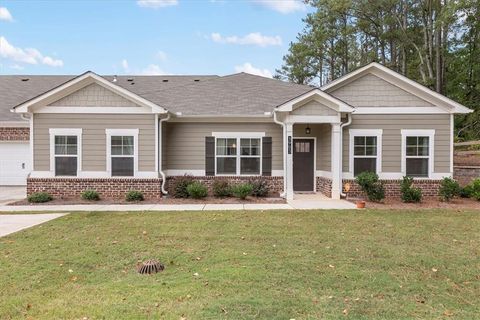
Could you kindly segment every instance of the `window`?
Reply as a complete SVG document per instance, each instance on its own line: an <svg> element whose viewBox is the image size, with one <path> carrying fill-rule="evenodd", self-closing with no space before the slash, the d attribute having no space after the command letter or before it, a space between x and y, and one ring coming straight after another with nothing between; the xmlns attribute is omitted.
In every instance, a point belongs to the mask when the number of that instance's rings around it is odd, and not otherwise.
<svg viewBox="0 0 480 320"><path fill-rule="evenodd" d="M355 176L363 172L374 172L378 174L381 172L381 145L382 129L349 129L350 137L350 171Z"/></svg>
<svg viewBox="0 0 480 320"><path fill-rule="evenodd" d="M107 170L111 176L118 177L130 177L137 176L138 166L138 129L106 129L107 141Z"/></svg>
<svg viewBox="0 0 480 320"><path fill-rule="evenodd" d="M134 136L111 136L111 170L112 176L134 176Z"/></svg>
<svg viewBox="0 0 480 320"><path fill-rule="evenodd" d="M216 174L221 175L257 175L261 174L261 138L253 137L216 137L215 158Z"/></svg>
<svg viewBox="0 0 480 320"><path fill-rule="evenodd" d="M50 128L49 130L50 138L50 171L53 176L78 176L81 170L81 143L82 129Z"/></svg>
<svg viewBox="0 0 480 320"><path fill-rule="evenodd" d="M404 175L412 177L429 177L431 172L433 171L432 164L433 166L433 148L434 130L402 130L402 171Z"/></svg>
<svg viewBox="0 0 480 320"><path fill-rule="evenodd" d="M55 166L55 176L77 176L77 164L78 160L77 157L78 153L77 149L78 147L78 143L77 136L56 135L54 138L55 144L54 148Z"/></svg>

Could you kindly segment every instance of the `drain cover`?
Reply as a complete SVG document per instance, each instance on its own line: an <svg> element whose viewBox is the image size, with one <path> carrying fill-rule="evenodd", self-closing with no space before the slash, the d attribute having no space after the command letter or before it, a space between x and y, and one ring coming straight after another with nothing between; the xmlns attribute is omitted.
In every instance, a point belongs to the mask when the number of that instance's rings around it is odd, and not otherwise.
<svg viewBox="0 0 480 320"><path fill-rule="evenodd" d="M154 260L147 260L138 266L138 272L141 274L150 274L157 273L164 270L164 265L159 262L160 261Z"/></svg>

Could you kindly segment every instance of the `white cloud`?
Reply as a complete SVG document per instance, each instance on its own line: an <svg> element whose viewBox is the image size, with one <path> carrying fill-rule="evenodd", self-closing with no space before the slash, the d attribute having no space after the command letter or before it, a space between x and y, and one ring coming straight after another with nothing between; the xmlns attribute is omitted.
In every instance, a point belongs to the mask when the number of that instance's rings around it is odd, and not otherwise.
<svg viewBox="0 0 480 320"><path fill-rule="evenodd" d="M236 66L235 67L235 72L243 72L260 76L271 78L273 77L272 73L267 69L262 69L254 67L251 63L247 62L242 65Z"/></svg>
<svg viewBox="0 0 480 320"><path fill-rule="evenodd" d="M34 48L27 48L23 49L18 47L16 47L9 43L5 37L0 36L0 57L12 60L16 62L22 63L33 64L42 64L54 67L59 67L63 66L63 61L59 59L55 59L49 56L45 56L36 49Z"/></svg>
<svg viewBox="0 0 480 320"><path fill-rule="evenodd" d="M14 64L10 66L11 69L18 70L23 70L24 68L24 67L17 64Z"/></svg>
<svg viewBox="0 0 480 320"><path fill-rule="evenodd" d="M167 60L167 54L164 52L160 50L160 51L157 52L156 57L158 60L162 61L162 62Z"/></svg>
<svg viewBox="0 0 480 320"><path fill-rule="evenodd" d="M4 7L0 7L0 20L8 21L12 22L13 20L13 18L11 14L8 9Z"/></svg>
<svg viewBox="0 0 480 320"><path fill-rule="evenodd" d="M137 4L142 7L157 9L170 6L174 6L178 5L178 0L137 0Z"/></svg>
<svg viewBox="0 0 480 320"><path fill-rule="evenodd" d="M306 7L304 3L303 3L299 0L252 0L253 2L268 8L274 10L283 14L286 14L291 13L297 11L305 11Z"/></svg>
<svg viewBox="0 0 480 320"><path fill-rule="evenodd" d="M212 33L211 38L214 42L223 43L245 45L255 45L263 47L270 46L276 46L282 44L282 40L280 36L265 36L258 32L253 32L255 33L250 33L242 37L234 36L227 36L225 37L218 33Z"/></svg>
<svg viewBox="0 0 480 320"><path fill-rule="evenodd" d="M141 74L144 75L164 75L166 74L159 66L154 64L151 64L142 70Z"/></svg>
<svg viewBox="0 0 480 320"><path fill-rule="evenodd" d="M124 72L128 72L129 68L128 61L125 59L123 59L121 63L122 69L123 67Z"/></svg>

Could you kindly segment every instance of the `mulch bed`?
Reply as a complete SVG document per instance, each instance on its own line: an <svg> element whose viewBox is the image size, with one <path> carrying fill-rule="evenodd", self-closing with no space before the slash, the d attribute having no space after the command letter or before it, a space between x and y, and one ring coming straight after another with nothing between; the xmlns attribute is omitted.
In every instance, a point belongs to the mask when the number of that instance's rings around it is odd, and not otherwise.
<svg viewBox="0 0 480 320"><path fill-rule="evenodd" d="M421 203L404 203L399 199L387 199L382 202L384 203L378 203L366 201L366 205L365 208L372 209L436 209L434 208L443 209L480 209L480 201L476 201L475 199L465 198L456 198L449 202L445 202L432 198L427 199L423 199ZM350 201L354 203L357 201L349 198L349 202Z"/></svg>
<svg viewBox="0 0 480 320"><path fill-rule="evenodd" d="M120 204L124 205L129 204L163 204L167 205L174 204L251 204L249 203L256 204L258 203L263 204L281 204L286 202L283 198L269 197L262 198L254 197L249 197L245 200L241 200L233 197L223 198L208 197L201 199L184 199L169 197L165 197L159 200L147 200L139 202L128 202L123 199L102 199L98 201L90 201L79 198L54 198L52 201L44 203L30 203L25 199L8 204L13 206L26 205L81 205L95 204L96 205L105 205Z"/></svg>

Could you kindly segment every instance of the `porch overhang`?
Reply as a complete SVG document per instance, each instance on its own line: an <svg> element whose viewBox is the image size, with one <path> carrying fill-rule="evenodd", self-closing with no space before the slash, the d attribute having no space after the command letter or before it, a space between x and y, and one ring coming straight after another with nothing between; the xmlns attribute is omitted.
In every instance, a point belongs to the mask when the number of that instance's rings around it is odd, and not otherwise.
<svg viewBox="0 0 480 320"><path fill-rule="evenodd" d="M281 112L289 112L293 111L296 107L300 105L306 101L315 100L334 110L338 112L343 112L350 113L355 110L353 107L342 101L321 90L316 88L312 90L294 98L276 107L274 111Z"/></svg>

